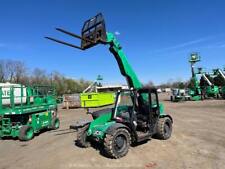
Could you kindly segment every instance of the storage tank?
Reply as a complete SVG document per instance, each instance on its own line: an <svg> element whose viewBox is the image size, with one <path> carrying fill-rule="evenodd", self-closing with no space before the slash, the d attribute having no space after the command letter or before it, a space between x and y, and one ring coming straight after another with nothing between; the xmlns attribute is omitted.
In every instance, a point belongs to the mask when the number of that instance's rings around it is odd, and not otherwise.
<svg viewBox="0 0 225 169"><path fill-rule="evenodd" d="M26 90L27 88L23 85L19 84L5 83L0 83L0 87L2 95L2 105L10 105L10 97L11 97L13 97L14 94L14 99L14 104L17 104L26 103L27 94ZM13 90L13 92L11 93L10 90ZM12 93L13 93L13 95L11 96Z"/></svg>

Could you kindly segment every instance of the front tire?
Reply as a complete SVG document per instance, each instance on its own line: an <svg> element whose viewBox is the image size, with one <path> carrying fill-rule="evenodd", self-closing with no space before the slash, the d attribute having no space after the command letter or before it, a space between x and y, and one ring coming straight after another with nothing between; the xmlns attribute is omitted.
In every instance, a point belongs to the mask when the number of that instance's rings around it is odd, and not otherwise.
<svg viewBox="0 0 225 169"><path fill-rule="evenodd" d="M20 141L26 141L31 140L34 136L34 131L32 127L30 126L25 125L23 126L19 129L19 136L18 137Z"/></svg>
<svg viewBox="0 0 225 169"><path fill-rule="evenodd" d="M109 134L106 134L104 141L104 148L106 153L109 157L117 159L118 158L120 158L126 155L127 154L131 143L131 139L130 134L127 129L123 128L118 128L120 129L116 129L113 133Z"/></svg>
<svg viewBox="0 0 225 169"><path fill-rule="evenodd" d="M164 118L160 118L157 124L157 129L156 138L164 140L166 140L170 138L172 133L172 122L170 118L168 117L162 117Z"/></svg>
<svg viewBox="0 0 225 169"><path fill-rule="evenodd" d="M84 127L78 129L77 134L77 138L76 142L77 146L84 148L87 148L91 146L90 142L88 140L87 135L87 131L89 127L89 125L85 125Z"/></svg>

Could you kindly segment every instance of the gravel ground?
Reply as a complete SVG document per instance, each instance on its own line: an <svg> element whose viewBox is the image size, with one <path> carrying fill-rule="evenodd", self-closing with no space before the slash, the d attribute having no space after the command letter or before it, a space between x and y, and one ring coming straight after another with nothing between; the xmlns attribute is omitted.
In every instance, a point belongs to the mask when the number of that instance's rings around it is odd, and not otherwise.
<svg viewBox="0 0 225 169"><path fill-rule="evenodd" d="M28 142L22 142L10 139L0 140L0 169L15 169L19 168L36 169L36 168L49 169L55 168L56 169L91 168L122 168L147 169L151 168L158 169L187 169L191 168L196 169L225 169L225 163L225 100L209 100L194 102L188 102L172 103L166 100L170 97L161 93L160 98L165 105L166 112L172 115L174 121L172 138L164 141L153 139L144 144L131 148L126 156L120 159L115 160L104 157L97 148L92 147L87 149L80 148L75 145L76 133L72 130L68 130L69 126L77 120L85 118L90 118L83 109L77 109L65 110L59 109L59 117L61 121L61 125L60 129L53 131L45 131L37 136L32 140Z"/></svg>

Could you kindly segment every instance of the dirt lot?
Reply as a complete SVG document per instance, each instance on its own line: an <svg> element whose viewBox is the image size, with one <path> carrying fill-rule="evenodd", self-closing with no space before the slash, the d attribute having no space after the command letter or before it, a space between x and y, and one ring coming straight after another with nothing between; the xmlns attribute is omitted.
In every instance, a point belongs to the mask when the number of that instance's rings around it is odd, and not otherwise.
<svg viewBox="0 0 225 169"><path fill-rule="evenodd" d="M225 163L225 100L210 100L194 102L171 103L165 100L166 96L160 96L165 104L166 112L170 113L174 119L174 127L171 139L163 141L153 139L144 144L131 148L127 156L121 159L116 160L107 158L101 155L99 150L94 148L83 149L74 145L74 141L76 137L76 133L68 129L68 126L77 120L88 117L83 109L64 110L60 110L59 116L61 120L61 127L56 131L50 131L44 132L29 142L21 142L17 140L0 140L0 169L11 169L22 168L33 169L37 168L48 169L53 168L57 169L78 168L125 168L146 169L150 168L159 169L184 169L188 168L205 169L225 169Z"/></svg>

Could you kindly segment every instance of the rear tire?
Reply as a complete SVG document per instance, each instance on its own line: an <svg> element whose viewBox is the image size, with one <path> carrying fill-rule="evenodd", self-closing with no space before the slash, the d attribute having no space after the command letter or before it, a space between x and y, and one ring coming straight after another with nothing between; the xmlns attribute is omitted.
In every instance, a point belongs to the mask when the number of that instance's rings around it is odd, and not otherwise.
<svg viewBox="0 0 225 169"><path fill-rule="evenodd" d="M32 127L30 126L25 125L23 126L19 129L19 136L18 137L20 141L26 141L31 140L34 136L34 131Z"/></svg>
<svg viewBox="0 0 225 169"><path fill-rule="evenodd" d="M219 94L216 94L216 99L219 99L220 98Z"/></svg>
<svg viewBox="0 0 225 169"><path fill-rule="evenodd" d="M104 139L104 148L106 155L107 155L111 158L116 158L114 159L120 158L126 155L127 154L131 143L131 139L130 134L125 128L118 128L120 129L116 129L113 133L109 134L106 134L105 138Z"/></svg>
<svg viewBox="0 0 225 169"><path fill-rule="evenodd" d="M56 117L55 116L52 120L51 127L51 129L55 130L59 128L60 126L60 120Z"/></svg>
<svg viewBox="0 0 225 169"><path fill-rule="evenodd" d="M202 94L201 96L201 100L203 101L204 100L204 96Z"/></svg>
<svg viewBox="0 0 225 169"><path fill-rule="evenodd" d="M225 99L225 94L222 94L222 98Z"/></svg>
<svg viewBox="0 0 225 169"><path fill-rule="evenodd" d="M160 118L157 124L157 132L155 136L156 136L156 138L164 140L166 140L170 138L172 133L172 122L170 118L168 117L162 117L164 118Z"/></svg>
<svg viewBox="0 0 225 169"><path fill-rule="evenodd" d="M87 131L89 127L89 125L85 125L84 127L78 129L77 134L77 138L76 142L77 146L84 148L87 148L91 146L90 142L88 140L87 135Z"/></svg>

